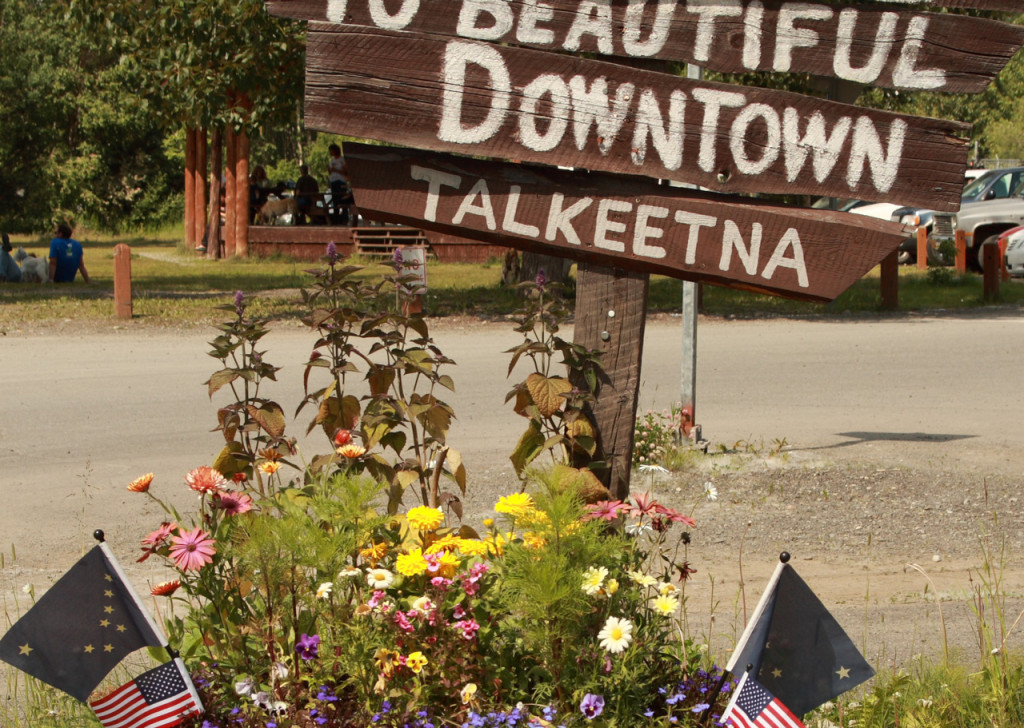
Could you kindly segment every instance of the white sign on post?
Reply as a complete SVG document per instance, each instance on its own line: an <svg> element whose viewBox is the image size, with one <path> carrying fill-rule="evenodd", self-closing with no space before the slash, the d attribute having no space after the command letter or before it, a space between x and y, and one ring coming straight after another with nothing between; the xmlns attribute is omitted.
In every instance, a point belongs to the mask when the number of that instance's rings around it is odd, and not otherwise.
<svg viewBox="0 0 1024 728"><path fill-rule="evenodd" d="M404 247L400 249L402 257L402 264L401 275L415 277L406 284L409 293L417 295L424 295L427 291L426 249L422 247Z"/></svg>

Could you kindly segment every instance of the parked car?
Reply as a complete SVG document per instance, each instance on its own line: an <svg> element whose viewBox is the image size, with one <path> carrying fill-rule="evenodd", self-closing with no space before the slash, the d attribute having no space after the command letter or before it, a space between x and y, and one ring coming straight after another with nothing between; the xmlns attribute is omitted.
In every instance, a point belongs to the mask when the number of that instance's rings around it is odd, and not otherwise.
<svg viewBox="0 0 1024 728"><path fill-rule="evenodd" d="M1002 246L1005 240L1005 261L1006 269L1012 277L1024 277L1024 226L1018 226L1003 233L999 238L999 244Z"/></svg>
<svg viewBox="0 0 1024 728"><path fill-rule="evenodd" d="M1006 198L1011 196L1024 179L1024 166L993 170L988 170L973 180L965 184L961 198L962 204Z"/></svg>
<svg viewBox="0 0 1024 728"><path fill-rule="evenodd" d="M1004 199L994 199L963 204L958 213L936 212L930 238L937 246L948 240L954 240L957 230L963 230L966 236L968 265L973 269L981 271L982 267L981 244L996 243L1001 235L1011 229L1024 224L1024 184L1020 184L1010 196Z"/></svg>

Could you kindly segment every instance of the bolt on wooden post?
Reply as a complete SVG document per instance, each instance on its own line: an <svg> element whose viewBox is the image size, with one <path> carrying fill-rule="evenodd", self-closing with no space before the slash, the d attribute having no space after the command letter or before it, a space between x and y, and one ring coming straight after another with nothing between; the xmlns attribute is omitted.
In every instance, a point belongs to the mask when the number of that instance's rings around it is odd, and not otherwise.
<svg viewBox="0 0 1024 728"><path fill-rule="evenodd" d="M121 243L114 247L114 286L115 314L117 318L126 319L131 319L133 314L133 308L131 284L131 253L130 248L127 244Z"/></svg>

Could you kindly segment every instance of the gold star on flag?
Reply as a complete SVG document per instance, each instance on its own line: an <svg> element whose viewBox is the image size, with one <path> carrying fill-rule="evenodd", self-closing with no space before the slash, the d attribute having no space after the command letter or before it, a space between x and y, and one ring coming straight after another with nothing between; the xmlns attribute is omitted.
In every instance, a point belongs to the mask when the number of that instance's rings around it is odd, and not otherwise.
<svg viewBox="0 0 1024 728"><path fill-rule="evenodd" d="M104 591L104 596L111 598L115 595L114 594L112 590L108 589Z"/></svg>
<svg viewBox="0 0 1024 728"><path fill-rule="evenodd" d="M775 667L772 671L772 676L777 679L782 677L782 673L781 669Z"/></svg>
<svg viewBox="0 0 1024 728"><path fill-rule="evenodd" d="M89 644L85 645L83 649L85 653L89 654L90 653L94 652L95 649L93 645Z"/></svg>
<svg viewBox="0 0 1024 728"><path fill-rule="evenodd" d="M28 643L27 643L19 647L19 654L28 656L33 649Z"/></svg>
<svg viewBox="0 0 1024 728"><path fill-rule="evenodd" d="M107 627L110 625L110 621L106 619L102 619L99 623L101 627Z"/></svg>
<svg viewBox="0 0 1024 728"><path fill-rule="evenodd" d="M116 628L118 632L125 632L126 628L123 624L119 624Z"/></svg>
<svg viewBox="0 0 1024 728"><path fill-rule="evenodd" d="M109 582L112 582L113 580L110 574L105 574L104 577L105 580Z"/></svg>
<svg viewBox="0 0 1024 728"><path fill-rule="evenodd" d="M109 606L104 607L104 612L108 614L110 614L114 611L114 607L107 605Z"/></svg>
<svg viewBox="0 0 1024 728"><path fill-rule="evenodd" d="M107 652L111 652L114 650L114 646L111 644L108 644L104 645L104 651Z"/></svg>
<svg viewBox="0 0 1024 728"><path fill-rule="evenodd" d="M842 666L836 672L840 679L850 678L850 669Z"/></svg>

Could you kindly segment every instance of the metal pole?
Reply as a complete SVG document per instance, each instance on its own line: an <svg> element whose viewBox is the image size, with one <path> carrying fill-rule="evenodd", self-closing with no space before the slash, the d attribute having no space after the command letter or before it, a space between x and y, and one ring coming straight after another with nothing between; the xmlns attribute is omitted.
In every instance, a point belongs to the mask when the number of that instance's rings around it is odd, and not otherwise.
<svg viewBox="0 0 1024 728"><path fill-rule="evenodd" d="M682 360L681 364L680 429L683 436L697 443L702 439L700 427L696 423L695 415L696 395L697 333L698 301L698 283L683 280L682 297ZM703 79L703 68L687 63L687 78L698 80Z"/></svg>

